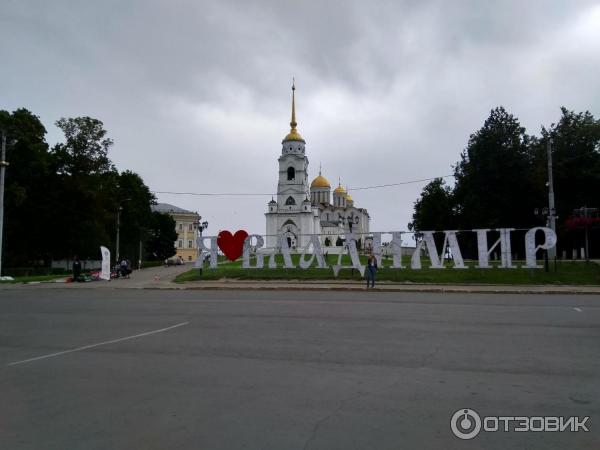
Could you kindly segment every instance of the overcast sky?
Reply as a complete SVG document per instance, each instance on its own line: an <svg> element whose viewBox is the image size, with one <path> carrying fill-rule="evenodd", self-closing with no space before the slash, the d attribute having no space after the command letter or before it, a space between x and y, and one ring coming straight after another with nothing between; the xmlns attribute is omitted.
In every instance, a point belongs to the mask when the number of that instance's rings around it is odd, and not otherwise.
<svg viewBox="0 0 600 450"><path fill-rule="evenodd" d="M137 171L152 190L205 193L275 193L281 141L289 130L292 76L296 81L298 131L306 139L310 179L317 175L320 162L329 181L355 187L394 183L450 174L471 133L480 128L493 107L503 105L533 134L560 118L559 106L600 116L600 3L589 1L331 1L53 1L3 0L0 9L0 109L28 108L44 122L51 146L62 138L54 123L58 118L86 115L102 120L115 144L109 155L119 169ZM265 233L265 213L270 197L211 197L157 194L158 200L199 212L210 223L207 235L225 229ZM424 182L399 187L351 192L356 205L370 210L372 230L405 230Z"/></svg>

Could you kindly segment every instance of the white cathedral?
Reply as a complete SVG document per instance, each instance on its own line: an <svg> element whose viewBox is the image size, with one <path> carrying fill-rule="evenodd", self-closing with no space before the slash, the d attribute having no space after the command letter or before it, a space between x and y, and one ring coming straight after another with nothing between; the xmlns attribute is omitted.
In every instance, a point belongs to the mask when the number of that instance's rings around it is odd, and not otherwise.
<svg viewBox="0 0 600 450"><path fill-rule="evenodd" d="M366 209L356 207L352 198L340 183L331 196L331 185L321 173L308 185L308 159L305 153L306 141L298 134L295 113L295 86L292 85L292 100L291 129L282 142L282 152L278 160L279 166L277 192L277 200L273 199L268 203L268 210L265 214L266 218L266 247L275 247L277 243L277 235L284 234L291 248L304 248L310 239L310 235L316 234L321 236L321 244L327 251L327 247L336 247L348 232L354 233L358 242L364 244L368 237L370 217Z"/></svg>

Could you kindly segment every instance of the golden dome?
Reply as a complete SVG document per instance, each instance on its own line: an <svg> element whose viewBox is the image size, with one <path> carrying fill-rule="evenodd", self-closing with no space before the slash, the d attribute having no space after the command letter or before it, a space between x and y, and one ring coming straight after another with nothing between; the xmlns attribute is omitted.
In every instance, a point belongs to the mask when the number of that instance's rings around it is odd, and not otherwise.
<svg viewBox="0 0 600 450"><path fill-rule="evenodd" d="M351 196L348 192L348 187L346 187L346 192L347 192L345 196L346 200L350 202L353 202L353 198Z"/></svg>
<svg viewBox="0 0 600 450"><path fill-rule="evenodd" d="M346 194L346 190L340 185L334 190L334 193L342 194L344 195Z"/></svg>
<svg viewBox="0 0 600 450"><path fill-rule="evenodd" d="M282 142L291 141L298 141L305 142L304 140L294 127L285 137Z"/></svg>
<svg viewBox="0 0 600 450"><path fill-rule="evenodd" d="M313 188L331 188L331 186L327 179L321 175L318 175L312 182L310 187Z"/></svg>

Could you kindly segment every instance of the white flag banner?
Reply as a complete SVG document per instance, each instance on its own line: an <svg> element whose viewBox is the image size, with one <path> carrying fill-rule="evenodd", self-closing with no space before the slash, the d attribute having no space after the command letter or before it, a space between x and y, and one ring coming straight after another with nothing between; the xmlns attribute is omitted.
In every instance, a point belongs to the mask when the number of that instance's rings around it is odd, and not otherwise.
<svg viewBox="0 0 600 450"><path fill-rule="evenodd" d="M110 252L108 248L102 246L100 247L102 258L102 262L101 266L100 279L106 280L110 280Z"/></svg>

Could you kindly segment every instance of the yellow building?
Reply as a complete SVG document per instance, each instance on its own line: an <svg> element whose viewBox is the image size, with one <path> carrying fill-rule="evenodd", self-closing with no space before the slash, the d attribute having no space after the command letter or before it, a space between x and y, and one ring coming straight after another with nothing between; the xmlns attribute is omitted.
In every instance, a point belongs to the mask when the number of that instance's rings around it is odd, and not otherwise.
<svg viewBox="0 0 600 450"><path fill-rule="evenodd" d="M172 216L176 223L176 231L178 236L175 242L176 253L175 257L179 257L185 262L195 261L197 257L197 245L196 241L197 233L197 227L201 217L197 212L188 211L173 205L165 203L159 203L152 207L153 211L167 213Z"/></svg>

